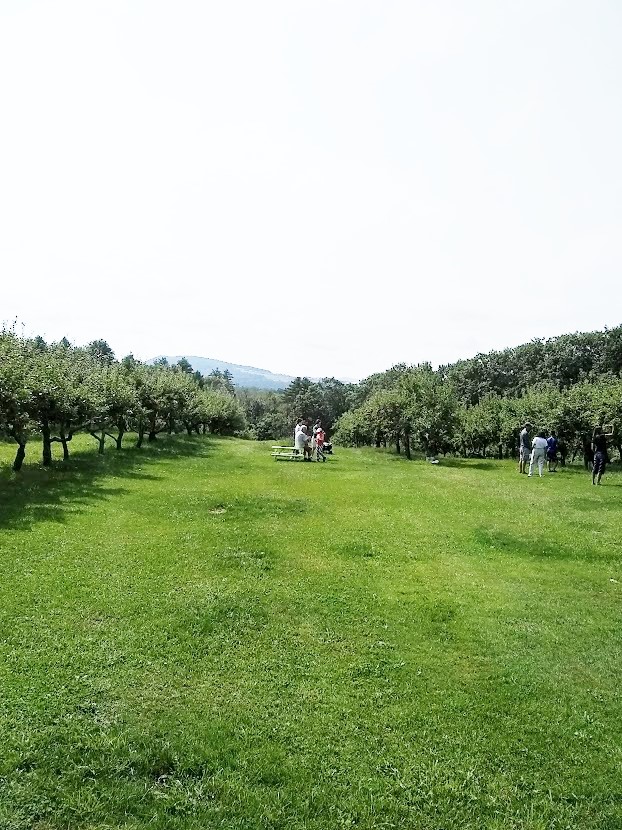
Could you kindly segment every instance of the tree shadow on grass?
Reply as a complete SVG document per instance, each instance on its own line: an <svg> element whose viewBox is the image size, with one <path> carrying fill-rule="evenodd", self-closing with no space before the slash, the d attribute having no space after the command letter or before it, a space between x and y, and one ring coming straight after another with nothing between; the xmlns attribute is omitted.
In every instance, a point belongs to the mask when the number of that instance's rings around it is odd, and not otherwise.
<svg viewBox="0 0 622 830"><path fill-rule="evenodd" d="M619 560L619 553L610 550L604 551L588 538L590 532L586 530L586 537L581 539L575 548L558 542L554 543L544 538L540 532L534 532L533 538L526 538L502 531L490 529L486 527L479 527L474 532L474 538L481 548L491 553L513 556L555 560L587 560L605 562Z"/></svg>
<svg viewBox="0 0 622 830"><path fill-rule="evenodd" d="M68 461L55 461L52 466L26 465L17 475L8 468L0 469L0 529L13 529L28 530L37 523L43 521L65 522L69 515L82 511L94 503L127 493L127 488L106 482L119 479L153 481L162 478L162 464L194 456L207 457L206 439L201 437L170 436L140 449L129 447L120 451L110 449L103 455L88 451L76 451ZM158 464L160 474L149 473L148 468Z"/></svg>
<svg viewBox="0 0 622 830"><path fill-rule="evenodd" d="M464 470L470 469L492 471L498 470L499 459L467 459L452 457L441 457L439 460L439 466Z"/></svg>
<svg viewBox="0 0 622 830"><path fill-rule="evenodd" d="M601 497L588 498L593 492L595 496L600 496L604 489L590 486L587 496L583 496L572 499L571 504L573 509L583 513L594 514L594 521L597 521L598 514L602 515L614 512L622 517L622 506L617 495L611 500ZM622 482L611 485L615 487L622 486Z"/></svg>

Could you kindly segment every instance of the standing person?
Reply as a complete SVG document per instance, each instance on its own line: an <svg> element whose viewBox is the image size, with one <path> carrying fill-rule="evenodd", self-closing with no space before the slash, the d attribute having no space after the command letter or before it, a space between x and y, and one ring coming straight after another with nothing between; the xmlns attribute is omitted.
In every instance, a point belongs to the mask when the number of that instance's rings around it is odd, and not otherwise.
<svg viewBox="0 0 622 830"><path fill-rule="evenodd" d="M549 473L555 473L558 461L557 457L558 443L554 430L551 430L549 438L547 440L547 448L546 453Z"/></svg>
<svg viewBox="0 0 622 830"><path fill-rule="evenodd" d="M614 434L613 427L611 432L604 433L601 427L596 427L593 432L592 445L594 456L592 472L592 485L601 485L601 480L609 460L607 450L607 438L612 438Z"/></svg>
<svg viewBox="0 0 622 830"><path fill-rule="evenodd" d="M303 461L310 461L312 460L310 456L311 452L310 443L310 437L307 433L307 429L306 425L302 424L301 428L296 435L295 444L296 449L303 454Z"/></svg>
<svg viewBox="0 0 622 830"><path fill-rule="evenodd" d="M296 421L295 427L294 430L294 445L296 445L296 440L297 436L301 429L303 422L303 420L300 416Z"/></svg>
<svg viewBox="0 0 622 830"><path fill-rule="evenodd" d="M545 432L540 431L533 440L532 445L532 450L530 460L528 477L532 477L534 462L538 465L539 476L542 478L547 447L547 441L545 436Z"/></svg>
<svg viewBox="0 0 622 830"><path fill-rule="evenodd" d="M320 426L315 434L316 454L316 458L317 462L325 462L326 458L324 454L324 446L325 434L323 430Z"/></svg>
<svg viewBox="0 0 622 830"><path fill-rule="evenodd" d="M584 461L584 466L586 470L593 470L594 462L594 453L593 446L588 436L584 435L582 438L582 445Z"/></svg>
<svg viewBox="0 0 622 830"><path fill-rule="evenodd" d="M321 422L319 418L315 422L312 431L312 451L314 454L316 447L316 437L319 430L321 430Z"/></svg>
<svg viewBox="0 0 622 830"><path fill-rule="evenodd" d="M519 473L523 473L527 472L526 465L530 458L532 449L530 434L530 430L532 425L528 422L526 422L520 434L519 445Z"/></svg>

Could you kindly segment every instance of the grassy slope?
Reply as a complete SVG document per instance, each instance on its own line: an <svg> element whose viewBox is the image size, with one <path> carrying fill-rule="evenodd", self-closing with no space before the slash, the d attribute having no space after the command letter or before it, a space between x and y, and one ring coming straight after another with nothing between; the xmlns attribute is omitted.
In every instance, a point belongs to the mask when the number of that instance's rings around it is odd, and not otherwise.
<svg viewBox="0 0 622 830"><path fill-rule="evenodd" d="M506 463L451 461L436 467L367 450L341 451L324 466L271 461L266 444L179 438L156 449L95 457L84 438L84 456L48 472L29 465L18 480L6 472L0 484L0 626L0 828L314 828L618 828L622 826L620 652L620 477L612 475L597 489L578 470L529 481Z"/></svg>

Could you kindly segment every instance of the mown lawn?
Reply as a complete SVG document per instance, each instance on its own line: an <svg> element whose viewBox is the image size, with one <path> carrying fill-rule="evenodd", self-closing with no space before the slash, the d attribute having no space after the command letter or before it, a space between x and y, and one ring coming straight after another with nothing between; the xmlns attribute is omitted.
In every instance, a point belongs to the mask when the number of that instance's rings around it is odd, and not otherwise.
<svg viewBox="0 0 622 830"><path fill-rule="evenodd" d="M5 463L0 478L0 826L1 830L237 828L287 830L349 828L530 828L622 828L621 558L622 475L608 474L598 489L579 468L528 481L507 462L450 460L436 467L369 450L341 450L324 465L271 461L268 445L223 439L166 439L145 450L95 455L91 439L81 437L68 465L45 470L30 462L16 478ZM13 447L0 444L0 459L12 458Z"/></svg>

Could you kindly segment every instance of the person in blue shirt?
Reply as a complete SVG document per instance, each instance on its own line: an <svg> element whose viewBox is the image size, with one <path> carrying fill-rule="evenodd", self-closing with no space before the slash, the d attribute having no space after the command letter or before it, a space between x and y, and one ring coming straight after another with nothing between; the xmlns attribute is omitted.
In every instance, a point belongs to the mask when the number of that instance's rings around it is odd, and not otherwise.
<svg viewBox="0 0 622 830"><path fill-rule="evenodd" d="M558 441L554 431L552 429L547 440L547 448L546 452L548 465L548 473L555 473L558 461L557 457Z"/></svg>

